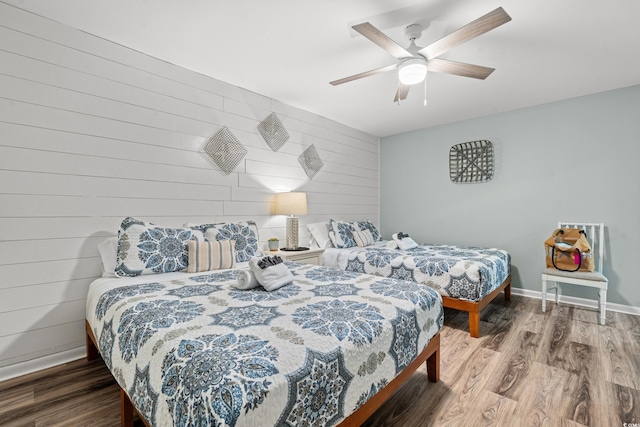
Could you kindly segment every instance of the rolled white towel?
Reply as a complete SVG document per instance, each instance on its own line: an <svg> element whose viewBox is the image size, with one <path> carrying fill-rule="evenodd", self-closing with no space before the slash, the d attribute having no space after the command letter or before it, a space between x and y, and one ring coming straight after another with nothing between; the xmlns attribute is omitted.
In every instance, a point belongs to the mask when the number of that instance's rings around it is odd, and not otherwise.
<svg viewBox="0 0 640 427"><path fill-rule="evenodd" d="M272 291L291 283L293 281L294 277L284 263L273 265L263 269L257 263L262 259L259 257L252 257L249 261L249 267L259 283L268 291Z"/></svg>
<svg viewBox="0 0 640 427"><path fill-rule="evenodd" d="M403 239L399 239L397 242L398 246L400 250L406 250L414 248L418 246L418 244L410 237L404 237Z"/></svg>
<svg viewBox="0 0 640 427"><path fill-rule="evenodd" d="M239 270L237 278L237 282L230 285L237 289L244 290L248 290L260 286L260 285L254 273L250 270Z"/></svg>
<svg viewBox="0 0 640 427"><path fill-rule="evenodd" d="M391 249L397 249L398 247L398 246L395 240L392 239L392 240L387 241L385 247Z"/></svg>

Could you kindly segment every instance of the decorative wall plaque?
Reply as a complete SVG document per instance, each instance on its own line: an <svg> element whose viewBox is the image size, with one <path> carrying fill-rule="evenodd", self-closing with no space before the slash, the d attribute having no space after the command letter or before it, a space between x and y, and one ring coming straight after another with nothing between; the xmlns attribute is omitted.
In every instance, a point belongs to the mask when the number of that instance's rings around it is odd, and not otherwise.
<svg viewBox="0 0 640 427"><path fill-rule="evenodd" d="M458 144L451 147L449 155L449 162L450 178L453 183L477 183L491 181L494 171L494 154L492 142L485 140L475 141Z"/></svg>
<svg viewBox="0 0 640 427"><path fill-rule="evenodd" d="M212 164L219 168L226 175L230 174L245 156L247 152L247 150L226 126L224 126L205 141L198 151Z"/></svg>
<svg viewBox="0 0 640 427"><path fill-rule="evenodd" d="M310 180L317 174L324 165L314 145L313 144L305 150L299 157L298 160Z"/></svg>
<svg viewBox="0 0 640 427"><path fill-rule="evenodd" d="M265 141L273 151L277 151L281 147L288 141L289 135L278 117L275 113L271 113L268 117L261 122L257 127L259 132Z"/></svg>

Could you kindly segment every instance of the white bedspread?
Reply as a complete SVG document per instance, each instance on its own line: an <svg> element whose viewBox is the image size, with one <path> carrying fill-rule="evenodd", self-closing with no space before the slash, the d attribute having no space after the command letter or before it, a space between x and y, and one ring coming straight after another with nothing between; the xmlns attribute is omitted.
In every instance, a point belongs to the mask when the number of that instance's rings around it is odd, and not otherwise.
<svg viewBox="0 0 640 427"><path fill-rule="evenodd" d="M334 425L347 417L396 376L420 353L443 324L442 298L429 288L415 283L287 262L294 276L293 283L269 293L261 287L246 291L233 289L230 284L236 280L237 270L193 274L177 273L129 278L98 279L91 285L87 301L87 319L98 342L99 351L119 384L129 395L134 405L152 426L261 426Z"/></svg>
<svg viewBox="0 0 640 427"><path fill-rule="evenodd" d="M364 273L387 277L413 281L427 285L438 291L441 295L462 300L479 301L503 283L510 273L510 256L506 251L494 248L466 247L443 245L423 245L407 250L392 249L385 247L386 241L366 247L354 247L341 249L327 248L323 253L325 265L347 271Z"/></svg>

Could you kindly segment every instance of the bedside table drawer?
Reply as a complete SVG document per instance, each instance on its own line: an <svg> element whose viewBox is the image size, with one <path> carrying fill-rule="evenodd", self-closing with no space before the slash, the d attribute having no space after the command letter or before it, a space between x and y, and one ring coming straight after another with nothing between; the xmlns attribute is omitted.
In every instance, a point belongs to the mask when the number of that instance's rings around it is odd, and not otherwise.
<svg viewBox="0 0 640 427"><path fill-rule="evenodd" d="M323 255L324 249L309 249L311 250L299 251L281 251L283 250L268 252L269 255L277 255L284 259L296 262L303 263L318 265L323 265Z"/></svg>

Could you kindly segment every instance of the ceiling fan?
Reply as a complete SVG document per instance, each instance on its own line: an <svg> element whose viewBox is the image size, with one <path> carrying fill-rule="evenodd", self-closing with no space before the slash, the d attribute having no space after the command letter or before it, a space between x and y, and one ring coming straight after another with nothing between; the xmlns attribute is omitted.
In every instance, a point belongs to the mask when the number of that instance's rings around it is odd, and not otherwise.
<svg viewBox="0 0 640 427"><path fill-rule="evenodd" d="M437 58L459 45L483 34L511 20L510 16L500 6L494 10L423 48L416 46L415 41L421 36L422 28L419 24L413 24L406 27L405 34L410 41L410 45L405 49L368 22L355 25L352 28L385 50L399 61L398 63L368 71L330 82L334 86L362 78L398 69L399 82L395 97L394 102L406 99L411 86L424 80L428 71L439 72L485 80L495 69L487 67Z"/></svg>

